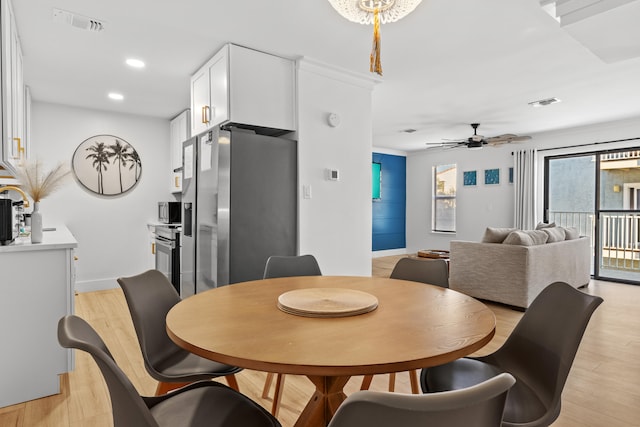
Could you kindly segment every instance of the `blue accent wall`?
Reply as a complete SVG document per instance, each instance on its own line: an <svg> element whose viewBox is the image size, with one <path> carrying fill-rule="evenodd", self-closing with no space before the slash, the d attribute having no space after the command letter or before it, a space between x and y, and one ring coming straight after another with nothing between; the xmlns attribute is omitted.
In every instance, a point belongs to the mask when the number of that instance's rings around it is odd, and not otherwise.
<svg viewBox="0 0 640 427"><path fill-rule="evenodd" d="M406 248L406 157L377 153L373 153L372 158L373 162L381 163L382 180L381 187L381 199L372 201L372 251Z"/></svg>

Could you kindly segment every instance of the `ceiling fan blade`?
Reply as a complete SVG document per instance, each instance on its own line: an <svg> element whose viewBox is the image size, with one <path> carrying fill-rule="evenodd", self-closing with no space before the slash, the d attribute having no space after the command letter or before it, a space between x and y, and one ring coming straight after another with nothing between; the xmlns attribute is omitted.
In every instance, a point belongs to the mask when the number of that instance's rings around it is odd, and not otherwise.
<svg viewBox="0 0 640 427"><path fill-rule="evenodd" d="M455 148L465 145L466 141L444 141L442 142L426 142L425 144L427 149L440 148L446 149Z"/></svg>
<svg viewBox="0 0 640 427"><path fill-rule="evenodd" d="M531 136L520 136L513 134L506 134L493 137L487 139L487 143L490 145L496 145L510 143L515 142L519 142L531 139Z"/></svg>

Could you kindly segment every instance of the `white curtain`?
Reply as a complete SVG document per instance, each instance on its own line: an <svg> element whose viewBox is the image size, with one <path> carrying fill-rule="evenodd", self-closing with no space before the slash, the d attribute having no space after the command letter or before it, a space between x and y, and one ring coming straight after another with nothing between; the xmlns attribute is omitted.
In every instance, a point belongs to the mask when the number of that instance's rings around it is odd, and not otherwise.
<svg viewBox="0 0 640 427"><path fill-rule="evenodd" d="M514 165L515 211L514 226L517 228L527 230L534 229L536 225L536 186L537 178L536 174L537 162L537 150L533 149L527 149L514 152Z"/></svg>

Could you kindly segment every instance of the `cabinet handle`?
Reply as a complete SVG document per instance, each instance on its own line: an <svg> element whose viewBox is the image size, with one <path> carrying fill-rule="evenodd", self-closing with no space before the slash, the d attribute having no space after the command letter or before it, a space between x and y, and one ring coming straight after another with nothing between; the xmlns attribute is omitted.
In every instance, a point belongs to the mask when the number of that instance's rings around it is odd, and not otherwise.
<svg viewBox="0 0 640 427"><path fill-rule="evenodd" d="M207 104L206 106L204 106L203 122L208 124L210 121L210 113L209 115L210 108Z"/></svg>
<svg viewBox="0 0 640 427"><path fill-rule="evenodd" d="M174 177L175 183L175 187L177 188L181 187L179 185L179 177L177 176Z"/></svg>
<svg viewBox="0 0 640 427"><path fill-rule="evenodd" d="M21 158L21 154L24 153L24 149L21 144L21 138L17 137L13 138L14 141L17 141L17 151L18 155L17 156L13 156L14 159L19 159Z"/></svg>
<svg viewBox="0 0 640 427"><path fill-rule="evenodd" d="M153 243L151 245L151 251L154 256L156 253L156 245L157 244Z"/></svg>
<svg viewBox="0 0 640 427"><path fill-rule="evenodd" d="M203 106L201 109L201 122L204 124L206 124L206 106Z"/></svg>

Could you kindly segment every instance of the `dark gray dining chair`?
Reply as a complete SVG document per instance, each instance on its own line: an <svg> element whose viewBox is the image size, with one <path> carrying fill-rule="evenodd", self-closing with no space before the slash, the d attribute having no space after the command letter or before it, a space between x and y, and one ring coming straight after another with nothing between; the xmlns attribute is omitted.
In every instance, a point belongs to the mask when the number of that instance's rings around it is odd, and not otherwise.
<svg viewBox="0 0 640 427"><path fill-rule="evenodd" d="M447 261L443 259L415 258L406 257L400 259L396 264L389 277L395 279L419 282L434 285L445 288L449 288L448 281L449 270ZM418 382L418 375L416 370L409 371L410 379L411 389L414 394L420 393ZM361 390L368 390L373 379L373 375L366 375L363 379ZM395 391L395 385L396 373L389 373L389 380L388 391Z"/></svg>
<svg viewBox="0 0 640 427"><path fill-rule="evenodd" d="M301 255L299 256L270 256L266 261L263 279L284 277L307 276L318 276L322 275L319 265L316 259L313 255ZM277 417L285 378L283 374L277 374L272 409L272 414ZM262 398L267 398L273 381L273 373L267 373L265 384L263 389Z"/></svg>
<svg viewBox="0 0 640 427"><path fill-rule="evenodd" d="M561 394L585 330L594 311L603 302L602 298L586 294L563 282L555 282L544 289L533 301L503 345L493 353L484 357L462 358L448 364L421 370L421 388L426 393L465 388L503 372L510 372L516 379L516 384L511 390L507 399L503 423L504 427L547 427L559 416L561 407Z"/></svg>
<svg viewBox="0 0 640 427"><path fill-rule="evenodd" d="M445 259L414 258L406 257L400 259L396 264L389 278L426 283L446 288L449 288L448 280L449 274L448 263Z"/></svg>
<svg viewBox="0 0 640 427"><path fill-rule="evenodd" d="M117 281L123 290L131 316L141 350L146 371L159 382L155 395L160 395L191 382L225 376L228 383L234 389L239 390L235 374L242 369L206 359L181 348L170 339L166 331L166 316L170 309L181 300L171 282L160 272L156 270L149 270L136 276L118 278Z"/></svg>
<svg viewBox="0 0 640 427"><path fill-rule="evenodd" d="M141 396L125 374L118 366L104 342L92 327L80 317L69 315L60 319L58 326L58 340L62 347L82 350L90 354L98 366L106 382L111 402L114 427L157 427L162 426L183 427L219 427L238 426L277 427L281 424L259 405L247 397L225 385L212 381L199 381L162 396L148 397Z"/></svg>
<svg viewBox="0 0 640 427"><path fill-rule="evenodd" d="M412 427L435 426L458 427L500 427L508 392L516 381L509 373L504 373L465 389L439 393L416 395L385 392L361 391L353 393L341 404L328 427L384 427L393 426Z"/></svg>

